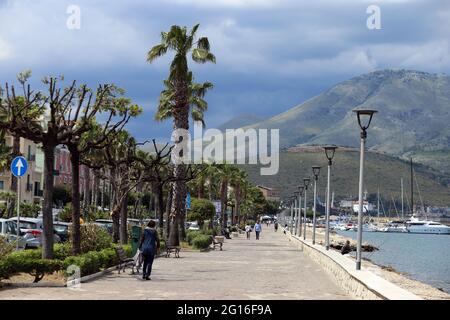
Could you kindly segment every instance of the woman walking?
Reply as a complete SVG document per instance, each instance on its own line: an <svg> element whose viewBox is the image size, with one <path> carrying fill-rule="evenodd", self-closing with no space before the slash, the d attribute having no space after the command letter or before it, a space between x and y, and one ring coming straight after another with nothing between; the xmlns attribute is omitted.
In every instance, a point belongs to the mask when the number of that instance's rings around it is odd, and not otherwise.
<svg viewBox="0 0 450 320"><path fill-rule="evenodd" d="M143 279L147 280L151 280L150 276L151 274L154 257L158 252L160 247L160 242L158 234L155 228L156 224L154 220L150 220L142 235L139 245L139 249L142 253L144 262L143 263Z"/></svg>

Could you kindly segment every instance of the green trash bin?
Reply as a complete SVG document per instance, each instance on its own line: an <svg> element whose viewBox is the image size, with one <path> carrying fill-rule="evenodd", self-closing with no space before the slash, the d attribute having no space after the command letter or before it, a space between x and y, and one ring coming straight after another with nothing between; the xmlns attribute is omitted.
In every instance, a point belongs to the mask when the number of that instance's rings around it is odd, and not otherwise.
<svg viewBox="0 0 450 320"><path fill-rule="evenodd" d="M136 226L136 225L131 227L131 241L132 255L133 257L136 253L137 252L140 239L142 230L140 226Z"/></svg>

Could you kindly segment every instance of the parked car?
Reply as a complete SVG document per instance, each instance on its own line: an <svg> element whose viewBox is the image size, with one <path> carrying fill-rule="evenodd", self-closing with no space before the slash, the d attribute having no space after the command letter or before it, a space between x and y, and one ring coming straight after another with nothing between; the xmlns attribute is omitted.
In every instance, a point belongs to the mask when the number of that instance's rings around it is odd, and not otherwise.
<svg viewBox="0 0 450 320"><path fill-rule="evenodd" d="M15 242L17 239L17 232L16 223L7 219L0 219L0 235L5 237L8 242ZM25 248L26 244L26 240L21 236L19 236L19 248Z"/></svg>
<svg viewBox="0 0 450 320"><path fill-rule="evenodd" d="M42 244L42 239L43 223L42 219L34 218L29 218L23 217L25 218L20 218L20 233L26 241L25 248L39 248ZM54 230L54 242L57 243L61 242L60 238ZM17 225L17 217L9 219Z"/></svg>
<svg viewBox="0 0 450 320"><path fill-rule="evenodd" d="M56 233L59 237L62 242L68 241L69 239L69 228L71 224L72 223L62 222L54 222L54 228Z"/></svg>
<svg viewBox="0 0 450 320"><path fill-rule="evenodd" d="M188 228L188 230L200 230L200 228L197 222L190 222L190 224Z"/></svg>
<svg viewBox="0 0 450 320"><path fill-rule="evenodd" d="M97 219L94 224L98 225L105 229L109 234L112 234L113 228L113 222L112 220L104 219Z"/></svg>

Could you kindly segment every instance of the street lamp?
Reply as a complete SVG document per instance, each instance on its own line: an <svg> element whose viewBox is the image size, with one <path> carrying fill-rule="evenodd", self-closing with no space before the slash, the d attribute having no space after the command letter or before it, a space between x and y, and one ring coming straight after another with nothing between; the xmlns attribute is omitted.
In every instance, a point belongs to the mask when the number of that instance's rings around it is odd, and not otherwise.
<svg viewBox="0 0 450 320"><path fill-rule="evenodd" d="M314 177L314 200L313 219L313 228L312 243L315 244L315 240L316 224L316 205L317 191L317 187L318 175L319 177L321 167L319 166L313 166L312 169Z"/></svg>
<svg viewBox="0 0 450 320"><path fill-rule="evenodd" d="M303 239L306 240L306 224L307 218L306 220L307 214L307 194L308 186L310 182L310 178L309 177L303 179L304 183L305 190L304 201L304 226L303 235Z"/></svg>
<svg viewBox="0 0 450 320"><path fill-rule="evenodd" d="M329 230L330 208L330 197L331 171L332 161L334 157L337 147L335 146L326 146L324 147L326 158L327 156L328 162L327 187L326 208L326 225L325 242L326 250L329 250Z"/></svg>
<svg viewBox="0 0 450 320"><path fill-rule="evenodd" d="M363 203L363 183L364 165L364 161L365 141L367 137L367 132L365 131L369 128L373 115L378 111L369 109L357 109L353 110L357 115L358 123L361 129L360 136L361 140L360 149L360 163L359 186L359 199L358 222L357 247L356 270L361 270L361 257L362 235L362 225Z"/></svg>
<svg viewBox="0 0 450 320"><path fill-rule="evenodd" d="M293 226L292 225L294 222L294 197L291 197L291 221L289 223L289 231L292 233Z"/></svg>
<svg viewBox="0 0 450 320"><path fill-rule="evenodd" d="M297 235L298 229L298 212L297 207L298 205L297 200L297 196L298 192L294 192L294 215L295 219L294 220L295 224L294 229L294 235Z"/></svg>
<svg viewBox="0 0 450 320"><path fill-rule="evenodd" d="M298 188L299 191L298 194L298 204L299 222L299 234L298 236L300 237L302 233L302 228L301 207L302 202L301 199L303 193L304 187L304 186L302 185L298 186Z"/></svg>

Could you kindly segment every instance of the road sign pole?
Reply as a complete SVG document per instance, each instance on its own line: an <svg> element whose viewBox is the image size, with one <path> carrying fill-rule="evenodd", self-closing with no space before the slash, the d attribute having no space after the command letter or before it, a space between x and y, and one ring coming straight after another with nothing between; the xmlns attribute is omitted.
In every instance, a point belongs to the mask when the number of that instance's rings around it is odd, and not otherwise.
<svg viewBox="0 0 450 320"><path fill-rule="evenodd" d="M17 177L17 217L17 240L16 238L17 244L17 250L19 250L20 234L20 202L21 184L21 178L19 177Z"/></svg>

